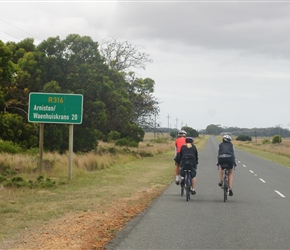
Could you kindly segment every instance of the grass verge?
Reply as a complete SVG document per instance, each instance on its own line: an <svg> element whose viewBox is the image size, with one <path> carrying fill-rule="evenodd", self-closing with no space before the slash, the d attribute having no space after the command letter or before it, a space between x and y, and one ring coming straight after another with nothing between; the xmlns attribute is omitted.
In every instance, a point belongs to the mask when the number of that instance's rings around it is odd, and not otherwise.
<svg viewBox="0 0 290 250"><path fill-rule="evenodd" d="M50 225L52 221L73 215L83 213L92 213L99 216L107 213L112 206L116 207L116 201L121 210L118 214L123 213L121 220L123 224L138 213L145 209L150 203L155 198L172 182L174 170L174 145L172 142L172 150L152 156L134 160L120 164L115 164L107 168L96 171L83 171L70 181L68 181L61 186L59 185L44 189L35 189L23 188L17 189L7 188L0 190L0 246L10 244L22 244L23 232L31 232ZM104 231L110 236L106 237L102 236L96 241L101 242L100 238L109 239L119 230L120 225L114 225L111 220ZM206 137L196 140L197 149L201 149L206 144ZM129 203L134 203L135 208L131 210L128 216L128 207L134 207ZM100 228L106 223L96 222ZM126 200L126 206L122 207L122 201ZM44 242L40 247L44 250ZM112 216L112 220L118 221ZM51 248L52 244L50 241L49 245Z"/></svg>

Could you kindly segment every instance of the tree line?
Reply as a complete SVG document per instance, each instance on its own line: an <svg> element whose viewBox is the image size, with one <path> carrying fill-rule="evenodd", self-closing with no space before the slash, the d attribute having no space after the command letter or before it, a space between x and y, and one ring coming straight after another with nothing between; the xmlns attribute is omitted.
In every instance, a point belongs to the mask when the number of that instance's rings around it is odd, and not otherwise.
<svg viewBox="0 0 290 250"><path fill-rule="evenodd" d="M289 129L282 128L278 126L274 127L264 128L248 128L228 127L223 127L220 125L211 124L207 126L205 130L199 132L202 133L214 135L218 135L222 133L229 133L233 135L238 136L242 134L245 135L252 137L272 137L276 135L278 135L282 137L289 137L290 133Z"/></svg>
<svg viewBox="0 0 290 250"><path fill-rule="evenodd" d="M137 68L145 69L146 63L152 62L148 54L141 52L141 47L136 46L127 41L123 42L113 38L107 39L101 45L90 37L71 34L62 40L58 37L51 37L37 45L34 44L34 39L28 38L18 42L4 42L0 40L0 138L4 141L10 141L26 149L38 147L39 125L35 123L28 123L28 116L29 92L83 94L83 123L74 127L74 151L89 151L95 149L98 141L116 141L122 139L123 144L142 141L145 133L144 128L153 126L154 116L159 113L158 101L154 96L155 81L150 78L139 78L133 70ZM68 125L45 124L44 139L44 148L47 150L63 152L68 149Z"/></svg>

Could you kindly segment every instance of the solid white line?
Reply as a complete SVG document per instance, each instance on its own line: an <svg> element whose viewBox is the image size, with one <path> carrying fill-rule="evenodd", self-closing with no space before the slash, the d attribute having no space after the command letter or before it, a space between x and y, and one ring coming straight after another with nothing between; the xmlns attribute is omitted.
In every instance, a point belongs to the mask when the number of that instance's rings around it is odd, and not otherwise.
<svg viewBox="0 0 290 250"><path fill-rule="evenodd" d="M246 165L243 165L243 167L246 167Z"/></svg>
<svg viewBox="0 0 290 250"><path fill-rule="evenodd" d="M275 192L283 198L285 198L285 196L281 193L279 191L275 190Z"/></svg>
<svg viewBox="0 0 290 250"><path fill-rule="evenodd" d="M254 173L252 170L249 170L249 172Z"/></svg>
<svg viewBox="0 0 290 250"><path fill-rule="evenodd" d="M259 178L261 182L262 181L264 183L266 183L266 181L261 178Z"/></svg>

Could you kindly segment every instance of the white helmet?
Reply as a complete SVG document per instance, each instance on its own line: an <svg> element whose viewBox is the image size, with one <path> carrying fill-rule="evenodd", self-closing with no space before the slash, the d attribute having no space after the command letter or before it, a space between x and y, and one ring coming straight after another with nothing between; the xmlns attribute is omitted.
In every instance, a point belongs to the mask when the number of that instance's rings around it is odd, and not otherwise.
<svg viewBox="0 0 290 250"><path fill-rule="evenodd" d="M230 135L224 135L223 137L223 141L226 142L230 142L232 139Z"/></svg>
<svg viewBox="0 0 290 250"><path fill-rule="evenodd" d="M180 137L184 136L185 138L186 134L186 131L182 130L179 130L178 133L179 138Z"/></svg>

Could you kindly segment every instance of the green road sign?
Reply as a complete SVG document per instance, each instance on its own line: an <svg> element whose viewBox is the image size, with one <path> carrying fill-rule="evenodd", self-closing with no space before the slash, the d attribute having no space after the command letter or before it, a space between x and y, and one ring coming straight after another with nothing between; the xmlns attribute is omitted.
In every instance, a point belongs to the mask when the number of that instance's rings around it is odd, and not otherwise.
<svg viewBox="0 0 290 250"><path fill-rule="evenodd" d="M75 124L81 124L82 122L83 100L83 96L79 94L67 94L45 93L36 93L32 92L29 96L28 120L29 122L44 123L52 123Z"/></svg>

